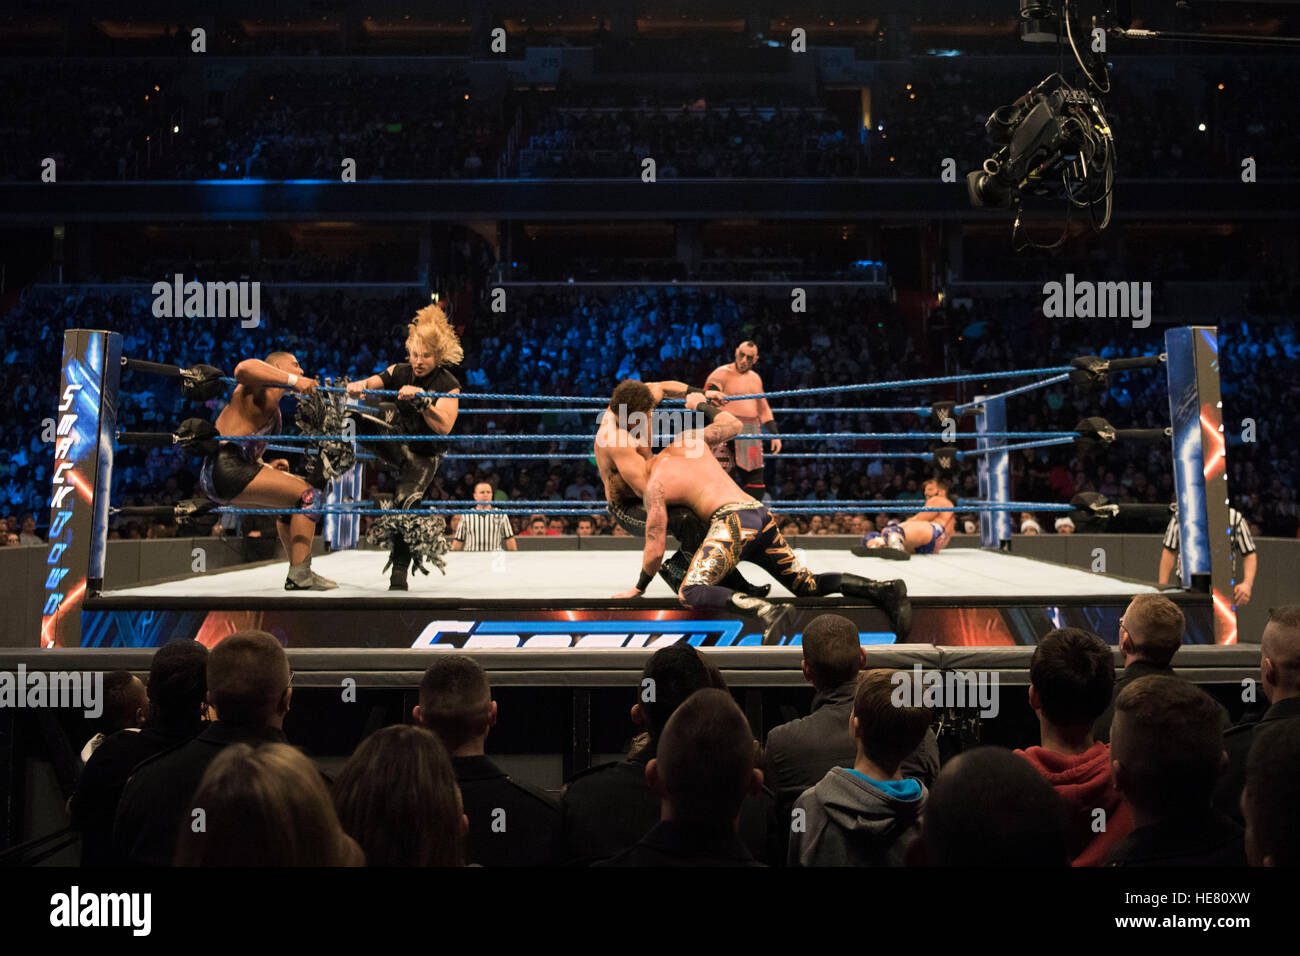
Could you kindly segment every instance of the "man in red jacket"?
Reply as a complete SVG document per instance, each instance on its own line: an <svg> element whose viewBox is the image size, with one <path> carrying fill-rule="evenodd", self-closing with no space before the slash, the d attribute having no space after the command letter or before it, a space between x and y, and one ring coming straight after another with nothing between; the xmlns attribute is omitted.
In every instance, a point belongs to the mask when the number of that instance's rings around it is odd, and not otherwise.
<svg viewBox="0 0 1300 956"><path fill-rule="evenodd" d="M1029 701L1039 720L1041 745L1018 752L1044 776L1066 803L1071 813L1073 866L1098 866L1108 849L1130 833L1135 823L1131 806L1116 791L1111 781L1109 744L1093 740L1093 723L1109 705L1115 678L1112 650L1100 637L1080 628L1065 628L1050 632L1041 640L1031 660Z"/></svg>

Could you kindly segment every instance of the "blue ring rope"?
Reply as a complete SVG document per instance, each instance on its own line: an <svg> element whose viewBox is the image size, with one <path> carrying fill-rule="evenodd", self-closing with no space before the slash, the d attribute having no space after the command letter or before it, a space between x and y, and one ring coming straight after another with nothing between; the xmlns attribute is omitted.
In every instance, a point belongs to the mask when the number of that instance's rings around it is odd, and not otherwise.
<svg viewBox="0 0 1300 956"><path fill-rule="evenodd" d="M333 514L368 516L397 515L435 516L441 514L468 514L480 512L479 508L441 508L432 503L432 507L415 509L349 508L330 506L321 509L247 508L224 506L213 509L217 513L242 515ZM1073 512L1077 509L1071 504L1032 502L1013 502L997 503L960 499L954 507L923 507L928 512L1015 511L1046 512ZM565 516L587 516L602 512L604 502L591 502L595 507L583 507L577 504L566 506L539 506L527 511L512 511L496 507L497 514L551 514ZM866 507L842 502L819 503L808 502L794 506L786 506L775 513L832 513ZM898 511L900 504L907 504L906 510L917 506L914 502L888 502L889 507L880 507L880 511Z"/></svg>
<svg viewBox="0 0 1300 956"><path fill-rule="evenodd" d="M869 432L791 433L736 436L737 440L883 440L943 440L947 443L963 440L986 439L1014 439L1077 438L1078 432L1045 431L1039 432L1014 432L992 431L981 433L957 433L947 436L937 432L898 432L876 433ZM428 442L506 442L594 441L595 435L549 434L449 435L415 434L371 435L275 435L277 442L302 442L341 441L362 444L379 441ZM267 440L267 435L216 435L213 440L237 442L256 442Z"/></svg>
<svg viewBox="0 0 1300 956"><path fill-rule="evenodd" d="M932 385L985 381L1033 375L1053 375L1072 372L1074 366L1057 366L1041 368L964 374L812 388L781 390L728 396L728 401L740 399L767 399L780 397L858 392ZM590 404L595 402L608 403L608 398L597 396L551 396L486 392L440 392L426 391L419 394L435 398L451 397L467 400L488 400L522 402L549 402ZM361 394L397 396L400 390L384 389L367 389ZM348 394L347 387L318 386L317 391ZM227 376L220 380L227 384L236 384L236 379Z"/></svg>

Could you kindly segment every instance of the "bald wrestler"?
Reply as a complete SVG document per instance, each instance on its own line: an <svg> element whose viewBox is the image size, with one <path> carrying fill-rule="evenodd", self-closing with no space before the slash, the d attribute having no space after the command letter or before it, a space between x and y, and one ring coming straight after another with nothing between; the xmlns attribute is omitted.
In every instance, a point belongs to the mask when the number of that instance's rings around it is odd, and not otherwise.
<svg viewBox="0 0 1300 956"><path fill-rule="evenodd" d="M761 498L766 491L763 458L763 437L758 437L763 432L775 435L779 431L772 411L766 399L728 399L723 402L728 411L742 422L742 434L734 441L734 459L738 482L746 492ZM706 389L719 391L726 396L762 393L763 389L762 377L753 369L759 358L757 346L753 341L744 341L736 348L734 362L716 368L707 378ZM782 445L780 438L771 438L771 454L780 454Z"/></svg>
<svg viewBox="0 0 1300 956"><path fill-rule="evenodd" d="M336 588L338 584L314 573L310 568L312 543L324 498L323 490L313 487L303 478L289 473L288 461L280 458L268 463L261 460L268 441L220 443L216 451L206 458L200 471L200 487L206 497L219 504L246 507L313 509L316 513L284 515L277 518L277 531L290 562L285 590L326 590ZM239 363L234 372L237 384L215 422L219 434L269 436L280 433L283 424L278 404L287 391L309 393L318 386L315 380L306 376L293 354L279 350L268 355L265 361L250 358Z"/></svg>
<svg viewBox="0 0 1300 956"><path fill-rule="evenodd" d="M911 608L903 581L875 581L850 574L832 573L814 574L802 566L779 531L776 520L762 503L741 489L723 470L710 447L740 434L740 420L707 404L699 392L687 396L687 408L699 410L708 422L706 428L684 433L650 461L644 498L647 514L643 574L653 575L659 568L665 548L668 507L682 505L710 524L704 542L694 556L678 594L684 606L708 611L728 607L755 615L765 622L764 645L780 641L780 620L791 608L740 594L722 584L724 576L742 561L750 561L764 568L798 597L825 596L838 593L865 598L886 611L900 640L904 640L910 628Z"/></svg>
<svg viewBox="0 0 1300 956"><path fill-rule="evenodd" d="M912 554L937 554L950 542L955 521L955 513L950 511L922 511L902 522L891 521L880 532L871 532L863 537L863 547L853 548L853 553L860 556L872 556L898 560L908 560ZM923 488L927 508L952 508L954 503L947 497L948 481L941 476L927 480Z"/></svg>
<svg viewBox="0 0 1300 956"><path fill-rule="evenodd" d="M630 534L641 537L645 530L645 511L641 500L651 453L650 415L662 399L684 397L689 389L685 384L673 381L644 383L626 379L615 389L608 407L603 414L595 441L594 458L606 495L609 513ZM679 550L659 568L659 574L674 592L678 591L694 554L704 539L708 526L686 508L672 508L669 514L669 530L679 542ZM752 596L765 597L771 585L755 585L747 581L739 571L734 570L727 576L727 586ZM617 598L637 597L644 593L653 577L643 575L637 587L613 596ZM611 494L611 481L617 475L621 480L621 488L631 490L625 495Z"/></svg>

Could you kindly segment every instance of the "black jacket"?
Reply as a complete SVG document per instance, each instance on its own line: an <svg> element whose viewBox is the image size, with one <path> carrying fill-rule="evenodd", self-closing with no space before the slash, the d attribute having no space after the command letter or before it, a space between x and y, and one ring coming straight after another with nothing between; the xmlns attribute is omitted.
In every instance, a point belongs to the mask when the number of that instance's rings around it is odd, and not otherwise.
<svg viewBox="0 0 1300 956"><path fill-rule="evenodd" d="M1201 813L1183 819L1164 821L1134 830L1107 854L1104 865L1142 867L1243 867L1247 865L1242 828L1218 811L1208 808Z"/></svg>
<svg viewBox="0 0 1300 956"><path fill-rule="evenodd" d="M198 724L187 730L150 725L138 731L122 730L107 737L94 752L84 768L70 805L73 827L81 832L82 867L102 867L121 866L126 862L115 854L112 837L117 808L128 779L139 764L159 754L175 748L192 739L203 726Z"/></svg>
<svg viewBox="0 0 1300 956"><path fill-rule="evenodd" d="M765 783L781 798L792 801L806 790L816 786L834 766L852 768L856 758L856 746L849 733L849 725L857 679L844 683L829 691L818 691L814 696L810 715L776 726L769 732L765 753ZM940 766L937 736L928 729L925 737L915 750L904 759L901 768L903 776L919 779L927 788L932 785Z"/></svg>
<svg viewBox="0 0 1300 956"><path fill-rule="evenodd" d="M555 863L558 855L561 818L559 805L542 791L510 778L486 756L465 756L452 758L470 828L468 836L468 862L485 866L542 866Z"/></svg>
<svg viewBox="0 0 1300 956"><path fill-rule="evenodd" d="M1257 721L1239 724L1229 729L1225 734L1224 742L1229 761L1228 770L1217 786L1214 798L1214 807L1238 823L1244 825L1240 805L1240 798L1245 785L1247 760L1251 746L1258 730L1265 728L1277 721L1300 718L1300 696L1274 702Z"/></svg>
<svg viewBox="0 0 1300 956"><path fill-rule="evenodd" d="M208 766L221 750L230 744L243 742L255 745L271 742L288 743L282 730L266 725L232 725L218 720L189 742L152 758L138 766L128 781L119 803L114 830L115 853L129 865L166 867L171 865L180 828L184 824L191 800Z"/></svg>
<svg viewBox="0 0 1300 956"><path fill-rule="evenodd" d="M607 860L596 862L594 866L626 867L755 867L764 865L754 859L734 830L727 828L717 829L673 821L660 821L641 839L627 849Z"/></svg>
<svg viewBox="0 0 1300 956"><path fill-rule="evenodd" d="M660 818L661 800L647 785L644 778L646 764L655 756L653 743L629 759L597 766L576 775L569 783L561 802L563 817L562 862L589 864L614 856L636 843L656 825ZM742 804L740 837L752 856L765 863L783 863L788 840L789 824L779 818L774 794L765 789L760 795L747 797Z"/></svg>
<svg viewBox="0 0 1300 956"><path fill-rule="evenodd" d="M1156 664L1141 660L1135 660L1123 669L1122 674L1115 682L1111 703L1094 724L1093 732L1095 740L1109 743L1111 727L1114 718L1115 702L1123 689L1133 682L1142 677L1154 675L1172 676L1177 677L1176 671L1170 666ZM1225 731L1230 727L1231 719L1227 711L1220 705L1222 723Z"/></svg>

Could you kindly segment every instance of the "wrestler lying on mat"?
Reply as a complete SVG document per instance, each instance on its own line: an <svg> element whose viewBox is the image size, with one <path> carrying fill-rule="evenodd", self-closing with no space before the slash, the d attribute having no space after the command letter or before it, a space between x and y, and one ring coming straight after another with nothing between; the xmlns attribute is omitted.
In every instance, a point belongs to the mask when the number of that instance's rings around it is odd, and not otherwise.
<svg viewBox="0 0 1300 956"><path fill-rule="evenodd" d="M793 609L738 593L722 584L724 576L741 561L750 561L765 569L798 597L819 597L838 593L865 598L886 611L900 640L905 639L910 628L911 609L904 581L876 581L845 573L813 574L799 562L778 529L777 522L764 505L742 490L722 469L711 448L738 435L742 424L735 416L709 406L698 391L687 396L687 409L699 410L709 424L705 428L683 433L649 462L645 486L646 542L643 554L643 576L653 576L659 569L665 548L669 506L682 505L710 524L704 541L693 558L678 593L683 604L693 609L714 610L726 607L756 615L765 622L764 645L779 642L781 619Z"/></svg>
<svg viewBox="0 0 1300 956"><path fill-rule="evenodd" d="M950 511L922 511L902 522L892 521L879 531L870 532L863 537L862 546L852 549L855 555L880 557L897 560L908 560L912 554L937 554L950 542L956 515ZM938 477L927 480L923 488L927 508L952 508L954 503L947 497L948 485L947 478Z"/></svg>
<svg viewBox="0 0 1300 956"><path fill-rule="evenodd" d="M288 461L279 458L268 463L261 460L268 442L223 442L205 460L200 471L200 487L206 497L219 504L258 508L320 509L325 494L300 477L289 473ZM291 352L272 352L265 361L250 359L240 362L233 373L237 383L215 423L220 434L270 436L280 433L283 424L278 404L288 390L306 394L316 389L317 381L304 375L302 368ZM277 517L277 531L290 563L284 587L288 590L329 590L338 585L310 570L312 544L321 511L311 514L294 514Z"/></svg>
<svg viewBox="0 0 1300 956"><path fill-rule="evenodd" d="M648 463L651 457L649 416L663 398L682 398L689 392L685 384L673 381L644 383L626 379L614 391L609 406L603 415L595 441L594 458L605 491L610 516L630 534L641 538L645 531L645 510L641 501ZM679 542L679 550L660 567L659 573L675 593L679 590L687 570L707 531L707 524L686 507L669 509L668 530ZM753 585L734 568L723 581L726 586L755 597L766 597L771 585ZM610 481L617 475L631 490L630 501L623 501L610 493ZM637 587L615 597L636 597L644 593L654 575L643 576Z"/></svg>

